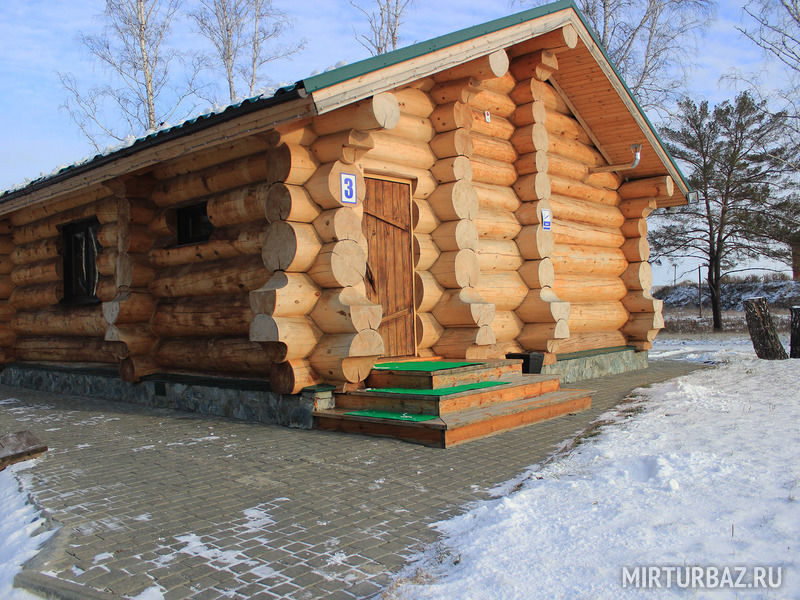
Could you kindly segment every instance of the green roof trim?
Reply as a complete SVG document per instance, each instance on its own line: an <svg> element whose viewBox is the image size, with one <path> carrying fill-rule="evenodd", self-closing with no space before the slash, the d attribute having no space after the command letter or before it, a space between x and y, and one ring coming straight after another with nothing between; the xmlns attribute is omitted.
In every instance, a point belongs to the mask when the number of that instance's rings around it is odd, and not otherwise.
<svg viewBox="0 0 800 600"><path fill-rule="evenodd" d="M316 75L306 78L298 83L309 93L329 87L374 71L425 55L441 49L566 9L572 8L593 39L655 137L682 181L687 190L691 189L682 171L665 146L658 132L610 58L597 33L576 5L573 0L558 0L558 1L444 35L383 54L375 56Z"/></svg>
<svg viewBox="0 0 800 600"><path fill-rule="evenodd" d="M473 26L366 59L304 79L303 83L306 91L310 93L386 67L419 57L444 48L516 25L569 8L579 11L572 0L559 0L559 1Z"/></svg>

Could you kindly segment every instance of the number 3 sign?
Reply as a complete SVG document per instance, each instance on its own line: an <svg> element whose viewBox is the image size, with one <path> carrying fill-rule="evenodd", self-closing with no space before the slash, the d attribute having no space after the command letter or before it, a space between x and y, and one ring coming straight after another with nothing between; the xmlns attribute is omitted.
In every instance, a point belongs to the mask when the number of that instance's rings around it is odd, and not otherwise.
<svg viewBox="0 0 800 600"><path fill-rule="evenodd" d="M344 173L340 173L341 190L340 201L343 204L357 204L357 180L355 174Z"/></svg>

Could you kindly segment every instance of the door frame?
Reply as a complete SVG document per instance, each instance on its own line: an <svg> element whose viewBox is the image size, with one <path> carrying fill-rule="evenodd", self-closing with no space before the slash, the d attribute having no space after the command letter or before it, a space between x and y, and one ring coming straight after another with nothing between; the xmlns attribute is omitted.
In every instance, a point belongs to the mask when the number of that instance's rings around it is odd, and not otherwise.
<svg viewBox="0 0 800 600"><path fill-rule="evenodd" d="M411 304L410 308L412 315L412 328L414 353L408 357L414 358L419 356L417 325L416 320L417 315L416 308L416 267L414 263L414 200L413 195L415 187L415 181L411 179L389 175L379 174L375 174L364 172L364 178L404 184L408 185L409 227L409 247L411 270ZM362 226L363 228L364 215L365 211L362 205ZM395 358L404 358L402 357L391 357L388 359ZM366 259L369 260L369 254Z"/></svg>

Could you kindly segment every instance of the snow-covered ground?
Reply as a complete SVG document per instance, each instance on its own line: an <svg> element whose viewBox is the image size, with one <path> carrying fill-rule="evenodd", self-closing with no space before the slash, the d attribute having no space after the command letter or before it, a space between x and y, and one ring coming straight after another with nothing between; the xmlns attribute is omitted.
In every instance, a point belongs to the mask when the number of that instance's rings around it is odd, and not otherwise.
<svg viewBox="0 0 800 600"><path fill-rule="evenodd" d="M758 361L745 335L709 335L703 336L659 336L652 358L679 358L707 363L712 367L639 391L635 400L600 418L607 423L574 450L555 456L495 490L496 499L478 504L462 516L436 524L444 536L443 542L424 553L385 594L383 598L500 599L707 598L800 598L800 361ZM21 463L0 473L0 598L27 600L35 597L11 588L14 575L47 537L35 534L42 517L27 503L14 472L27 466ZM763 574L763 584L782 583L777 589L701 589L697 583L714 584L714 567L718 582L746 584ZM661 590L637 589L636 576L640 584L659 581ZM161 591L153 588L141 598L162 598ZM695 577L694 589L680 588ZM655 572L648 576L640 567L653 567ZM673 587L665 588L669 576Z"/></svg>
<svg viewBox="0 0 800 600"><path fill-rule="evenodd" d="M696 339L662 338L652 353L653 358L683 358L715 365L638 392L639 399L602 418L611 422L572 451L556 457L495 490L497 499L480 503L462 516L436 524L445 540L419 557L384 598L423 599L499 599L735 598L800 598L800 360L759 361L746 337L711 335ZM781 583L777 589L748 589L755 575L758 584ZM658 582L662 589L645 589L641 586ZM707 589L717 581L724 589ZM640 567L654 567L651 576Z"/></svg>
<svg viewBox="0 0 800 600"><path fill-rule="evenodd" d="M35 600L39 597L13 587L13 579L23 564L37 553L42 543L48 539L52 532L37 532L44 521L33 506L27 502L27 496L20 488L16 473L31 466L32 461L11 466L0 472L0 545L0 598L7 600Z"/></svg>

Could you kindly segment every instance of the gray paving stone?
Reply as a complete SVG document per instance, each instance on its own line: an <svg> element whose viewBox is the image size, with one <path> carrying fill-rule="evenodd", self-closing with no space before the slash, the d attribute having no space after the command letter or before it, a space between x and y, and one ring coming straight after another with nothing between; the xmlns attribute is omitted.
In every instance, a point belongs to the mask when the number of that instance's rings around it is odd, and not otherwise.
<svg viewBox="0 0 800 600"><path fill-rule="evenodd" d="M132 593L155 581L166 589L166 599L220 598L226 589L235 598L368 598L389 584L411 555L438 539L430 524L464 510L465 504L487 498L486 490L521 473L527 466L541 462L564 441L586 429L600 415L615 406L635 387L687 373L698 366L663 360L643 371L601 378L580 385L597 391L590 411L490 437L443 451L386 439L267 426L76 396L60 395L0 386L0 399L17 398L0 412L0 430L30 429L51 448L24 473L31 498L65 531L66 544L43 550L37 569L120 595ZM96 555L112 554L95 564ZM78 576L72 566L86 569Z"/></svg>

